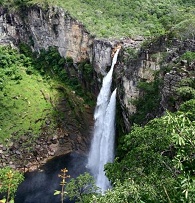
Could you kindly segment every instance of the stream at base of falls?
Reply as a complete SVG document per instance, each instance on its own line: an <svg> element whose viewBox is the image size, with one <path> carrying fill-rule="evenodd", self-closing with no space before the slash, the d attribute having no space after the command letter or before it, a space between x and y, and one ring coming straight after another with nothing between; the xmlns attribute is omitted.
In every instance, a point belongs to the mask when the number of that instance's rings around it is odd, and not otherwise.
<svg viewBox="0 0 195 203"><path fill-rule="evenodd" d="M70 175L72 179L87 171L86 166L85 168L87 161L87 157L84 156L80 154L74 153L69 153L69 154L58 157L55 158L47 162L41 169L37 171L31 172L25 174L25 179L19 186L15 199L15 203L60 203L60 195L55 195L54 197L54 191L57 190L61 190L60 184L61 178L58 177L58 173L59 175L61 170L65 168L69 170L68 171L67 175ZM72 203L75 201L70 201L67 199L63 202L66 203ZM68 179L65 180L68 181Z"/></svg>

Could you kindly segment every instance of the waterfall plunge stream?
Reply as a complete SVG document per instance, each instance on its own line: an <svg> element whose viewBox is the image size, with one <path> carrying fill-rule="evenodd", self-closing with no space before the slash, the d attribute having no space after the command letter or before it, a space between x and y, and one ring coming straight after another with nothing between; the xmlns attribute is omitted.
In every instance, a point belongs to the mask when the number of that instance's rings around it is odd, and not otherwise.
<svg viewBox="0 0 195 203"><path fill-rule="evenodd" d="M87 167L88 167L96 180L96 184L101 190L103 192L109 188L110 186L109 180L107 178L104 171L104 165L109 162L113 162L114 156L115 129L115 120L116 98L116 88L110 97L111 92L112 76L115 63L116 65L118 54L120 49L117 50L113 58L112 65L110 70L104 78L103 81L102 87L98 96L97 101L94 117L95 121L93 137L89 154Z"/></svg>

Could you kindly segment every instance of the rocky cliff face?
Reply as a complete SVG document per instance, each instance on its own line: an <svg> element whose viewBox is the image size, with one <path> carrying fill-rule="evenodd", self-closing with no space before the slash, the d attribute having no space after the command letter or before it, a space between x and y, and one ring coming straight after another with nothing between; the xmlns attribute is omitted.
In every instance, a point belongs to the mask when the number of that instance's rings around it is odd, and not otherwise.
<svg viewBox="0 0 195 203"><path fill-rule="evenodd" d="M180 57L187 51L195 52L195 41L193 40L180 41L175 39L167 41L167 39L159 39L158 41L149 44L143 48L137 50L137 54L134 56L132 56L133 53L131 48L129 52L129 48L124 49L119 61L119 64L116 70L116 83L118 83L118 95L120 102L122 110L122 114L126 129L126 131L130 131L131 123L130 118L137 110L131 101L138 98L142 95L140 91L137 87L139 81L150 82L154 80L154 74L158 71L160 71L160 76L162 83L160 87L159 85L160 93L159 107L156 112L152 112L149 116L149 120L157 116L161 116L166 110L174 111L178 109L181 102L177 94L176 90L180 85L181 80L194 77L195 64L193 61L190 65L186 60L180 60ZM168 68L171 70L163 71ZM171 101L174 97L174 102Z"/></svg>
<svg viewBox="0 0 195 203"><path fill-rule="evenodd" d="M152 58L151 60L148 50L142 50L138 49L136 52L132 53L132 48L130 48L130 53L127 48L122 54L120 59L120 62L116 71L118 83L119 88L118 89L118 94L122 110L122 114L126 129L126 131L130 131L131 123L129 119L137 110L135 106L132 101L139 98L140 94L140 90L137 87L138 82L141 81L146 81L150 82L154 80L154 71L158 71L160 68L158 61L154 61Z"/></svg>
<svg viewBox="0 0 195 203"><path fill-rule="evenodd" d="M90 60L91 64L92 62L97 73L105 74L106 68L111 65L111 56L113 47L120 42L105 40L99 40L94 38L85 28L82 24L75 19L70 16L67 12L60 8L56 7L50 7L46 9L36 6L32 6L34 7L26 8L20 12L16 11L10 11L4 8L0 8L0 44L18 45L20 42L27 43L31 46L32 50L39 52L42 49L48 49L49 46L53 46L57 47L59 52L62 57L71 57L75 64L84 60Z"/></svg>
<svg viewBox="0 0 195 203"><path fill-rule="evenodd" d="M8 10L1 8L0 17L0 35L1 43L12 43L17 45L20 42L24 42L29 43L34 51L40 51L40 49L46 49L50 46L56 46L63 57L72 57L75 63L85 59L88 59L91 55L91 49L93 38L86 30L83 25L76 20L71 17L68 13L61 9L56 7L50 7L46 10L36 6L30 8L26 8L24 11L18 12L9 12Z"/></svg>
<svg viewBox="0 0 195 203"><path fill-rule="evenodd" d="M175 90L179 87L180 81L187 78L194 78L195 76L194 72L195 70L195 61L190 62L186 60L178 60L182 54L186 53L187 51L194 52L195 52L195 40L187 40L183 41L173 40L172 48L167 50L168 53L164 62L163 66L168 66L172 65L172 69L167 73L164 75L163 86L161 93L162 97L161 98L161 105L163 109L164 110L168 109L173 111L178 109L181 102ZM174 103L170 103L171 98L175 99Z"/></svg>

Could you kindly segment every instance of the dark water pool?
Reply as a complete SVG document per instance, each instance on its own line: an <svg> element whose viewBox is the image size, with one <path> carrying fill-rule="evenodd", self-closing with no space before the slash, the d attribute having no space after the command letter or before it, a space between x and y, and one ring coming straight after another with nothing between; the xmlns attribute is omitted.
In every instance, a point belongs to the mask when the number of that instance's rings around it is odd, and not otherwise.
<svg viewBox="0 0 195 203"><path fill-rule="evenodd" d="M20 185L16 194L15 201L15 203L60 203L60 195L52 195L54 194L54 190L60 190L60 186L59 185L61 178L58 177L58 173L59 174L61 169L66 168L68 169L68 174L66 175L69 175L74 178L83 173L87 171L86 166L87 159L86 157L76 153L71 153L66 155L58 157L53 159L48 162L42 167L43 171L37 171L25 174L25 179ZM65 203L72 202L67 199L66 198Z"/></svg>

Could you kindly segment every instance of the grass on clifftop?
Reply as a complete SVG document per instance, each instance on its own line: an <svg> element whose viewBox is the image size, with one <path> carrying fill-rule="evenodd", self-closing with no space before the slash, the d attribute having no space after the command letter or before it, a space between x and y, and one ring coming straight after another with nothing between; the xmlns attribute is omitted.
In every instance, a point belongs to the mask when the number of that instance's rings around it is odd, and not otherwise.
<svg viewBox="0 0 195 203"><path fill-rule="evenodd" d="M13 136L13 137L17 138L29 132L34 137L29 137L29 140L33 140L41 132L41 128L48 123L51 128L56 126L56 121L60 116L57 106L59 102L63 99L70 103L70 107L74 109L74 116L77 116L76 111L84 107L84 101L79 98L76 94L72 95L72 91L71 87L67 86L55 78L51 78L45 74L40 74L40 71L36 70L31 58L27 57L23 54L19 54L17 50L12 49L9 47L0 47L0 143L1 143Z"/></svg>
<svg viewBox="0 0 195 203"><path fill-rule="evenodd" d="M47 115L52 109L51 103L45 100L42 93L43 91L45 95L53 95L51 87L46 83L44 83L40 76L26 75L24 67L20 67L17 73L21 75L22 80L10 80L8 79L3 91L1 91L0 98L1 96L1 101L0 105L1 109L0 115L1 123L1 136L8 137L12 134L21 134L28 131L33 131L33 133L37 133L41 127L43 123L44 119Z"/></svg>
<svg viewBox="0 0 195 203"><path fill-rule="evenodd" d="M13 50L7 47L0 47L0 113L0 142L1 142L12 135L15 136L21 135L27 132L33 132L34 135L39 132L42 126L45 122L46 118L51 117L51 112L54 111L52 105L51 100L58 97L58 92L52 88L52 85L45 81L43 79L40 74L27 74L30 66L30 59L21 54L18 54L16 50Z"/></svg>
<svg viewBox="0 0 195 203"><path fill-rule="evenodd" d="M84 24L90 33L95 35L98 37L102 37L106 38L110 37L114 38L125 37L131 37L139 35L146 36L157 36L165 34L171 30L176 34L179 32L181 33L179 37L194 37L187 33L193 33L195 29L195 7L194 0L135 0L97 0L59 0L55 1L51 0L13 0L14 4L17 6L24 5L28 5L33 3L37 3L39 5L45 5L46 2L55 6L60 6L66 10L74 17ZM3 0L4 4L9 2L11 1Z"/></svg>

